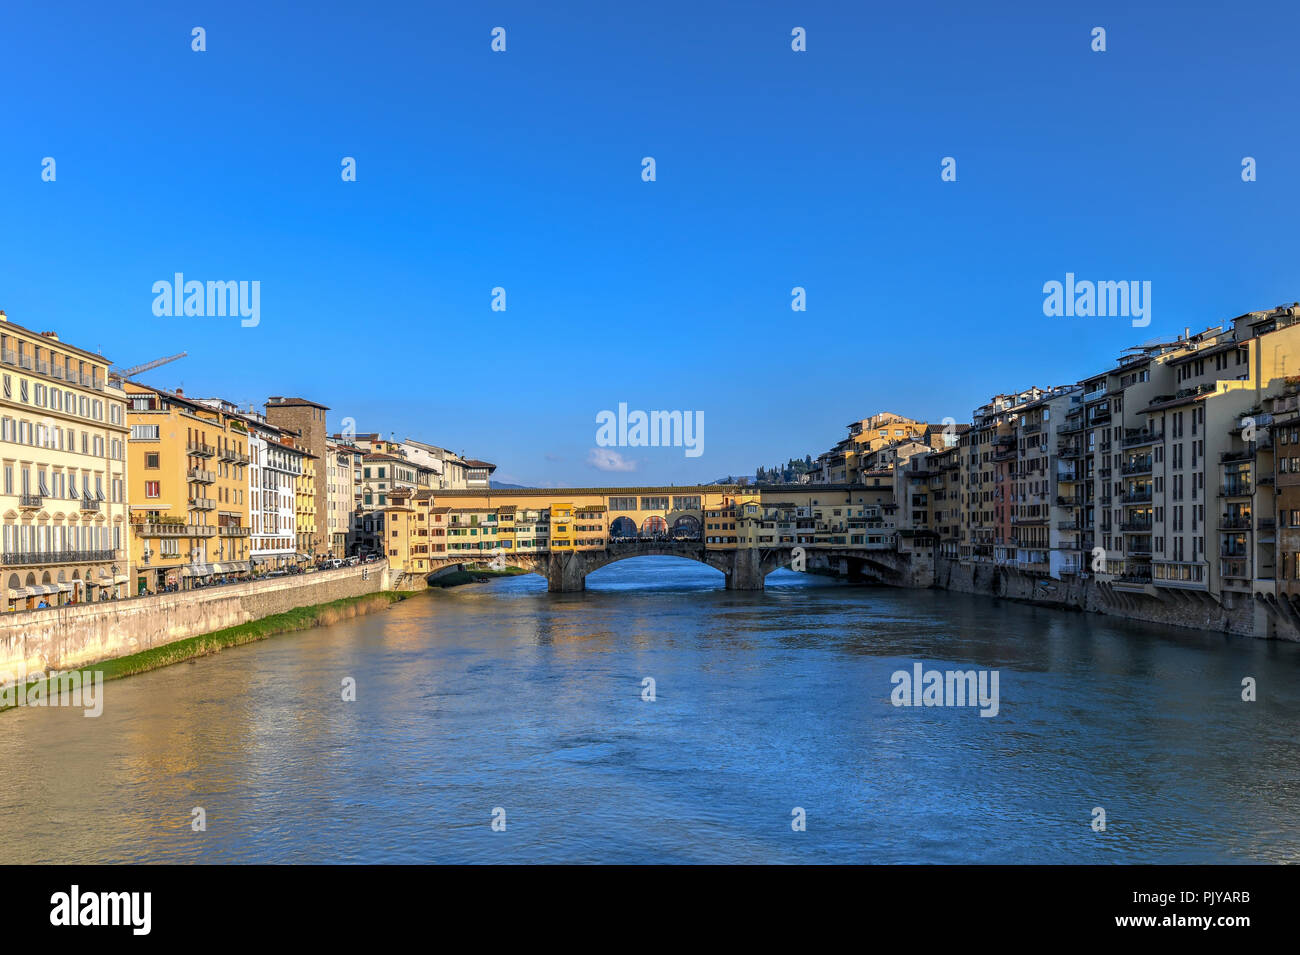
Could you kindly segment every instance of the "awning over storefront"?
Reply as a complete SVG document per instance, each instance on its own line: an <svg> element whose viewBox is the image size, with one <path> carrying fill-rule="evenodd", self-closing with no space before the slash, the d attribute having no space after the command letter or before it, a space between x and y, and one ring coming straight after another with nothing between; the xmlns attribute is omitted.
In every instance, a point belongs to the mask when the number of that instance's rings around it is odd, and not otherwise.
<svg viewBox="0 0 1300 955"><path fill-rule="evenodd" d="M189 577L205 577L211 575L212 571L211 567L205 564L188 565L182 569L182 575Z"/></svg>
<svg viewBox="0 0 1300 955"><path fill-rule="evenodd" d="M125 575L118 575L112 580L116 584L120 584L127 583L130 579Z"/></svg>

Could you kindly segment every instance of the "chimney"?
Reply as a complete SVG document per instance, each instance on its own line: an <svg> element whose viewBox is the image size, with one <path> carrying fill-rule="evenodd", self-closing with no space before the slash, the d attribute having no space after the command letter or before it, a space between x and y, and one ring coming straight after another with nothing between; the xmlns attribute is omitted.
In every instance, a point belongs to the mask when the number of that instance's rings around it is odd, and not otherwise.
<svg viewBox="0 0 1300 955"><path fill-rule="evenodd" d="M46 337L50 339L55 341L59 341L59 337L57 333L53 331L44 331L40 333L42 337Z"/></svg>
<svg viewBox="0 0 1300 955"><path fill-rule="evenodd" d="M177 387L175 390L175 394L183 398L184 394L183 388Z"/></svg>
<svg viewBox="0 0 1300 955"><path fill-rule="evenodd" d="M8 320L6 313L3 309L0 309L0 321L4 321L7 322Z"/></svg>

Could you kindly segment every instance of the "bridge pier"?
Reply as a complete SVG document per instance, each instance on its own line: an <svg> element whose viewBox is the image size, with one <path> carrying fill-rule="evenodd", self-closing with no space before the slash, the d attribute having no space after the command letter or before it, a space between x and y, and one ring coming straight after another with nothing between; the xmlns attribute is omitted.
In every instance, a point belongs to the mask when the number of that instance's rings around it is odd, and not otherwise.
<svg viewBox="0 0 1300 955"><path fill-rule="evenodd" d="M759 551L753 548L738 548L733 552L730 570L724 570L726 590L745 591L763 591L765 576Z"/></svg>
<svg viewBox="0 0 1300 955"><path fill-rule="evenodd" d="M588 572L588 567L585 553L580 552L551 553L547 569L548 592L556 593L585 592L585 578Z"/></svg>

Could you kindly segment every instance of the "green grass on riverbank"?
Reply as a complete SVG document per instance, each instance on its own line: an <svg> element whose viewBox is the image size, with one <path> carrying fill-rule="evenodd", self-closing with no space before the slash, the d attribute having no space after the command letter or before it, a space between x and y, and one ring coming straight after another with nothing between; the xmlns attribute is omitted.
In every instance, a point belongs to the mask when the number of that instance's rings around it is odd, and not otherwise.
<svg viewBox="0 0 1300 955"><path fill-rule="evenodd" d="M330 602L302 607L210 633L180 640L137 653L78 668L84 681L89 674L101 672L105 681L117 679L157 669L218 652L223 649L259 641L273 636L332 624L349 618L384 609L414 594L405 592L381 591L376 593L339 599ZM0 705L0 712L15 707ZM47 693L52 681L46 680Z"/></svg>
<svg viewBox="0 0 1300 955"><path fill-rule="evenodd" d="M518 576L529 572L518 567L508 567L497 569L479 565L470 565L470 569L455 571L436 578L430 581L430 585L444 588L476 582L481 582L495 578Z"/></svg>

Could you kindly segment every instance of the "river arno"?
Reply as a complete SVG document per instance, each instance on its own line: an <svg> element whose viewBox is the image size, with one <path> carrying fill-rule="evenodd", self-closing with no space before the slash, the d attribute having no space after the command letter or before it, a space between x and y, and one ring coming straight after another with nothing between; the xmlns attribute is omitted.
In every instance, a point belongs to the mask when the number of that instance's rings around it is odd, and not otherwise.
<svg viewBox="0 0 1300 955"><path fill-rule="evenodd" d="M780 572L764 594L727 594L716 572L667 557L620 563L591 576L586 594L553 596L532 576L417 596L387 612L226 652L105 686L104 715L89 720L73 709L21 709L0 715L0 862L1300 862L1300 646L1161 628L941 592L851 588ZM982 719L976 709L893 707L890 675L917 662L938 669L991 668L1000 672L1000 713ZM1258 702L1241 701L1241 681L1258 680ZM791 831L792 808L806 810L807 831ZM1107 832L1090 828L1094 806L1107 812ZM191 831L193 808L206 811L207 831ZM341 700L345 677L356 679L357 701ZM656 680L656 701L641 700L644 677ZM506 832L490 828L495 807L506 810Z"/></svg>

